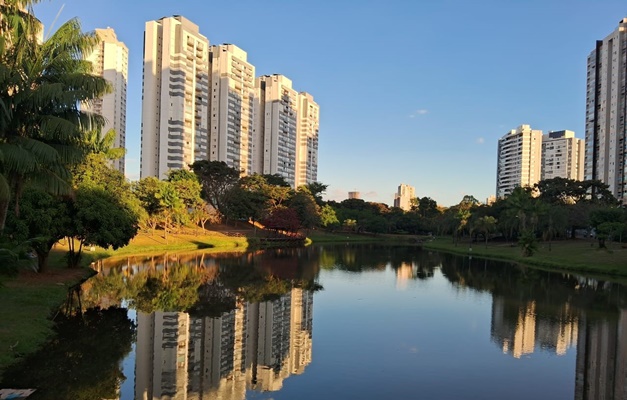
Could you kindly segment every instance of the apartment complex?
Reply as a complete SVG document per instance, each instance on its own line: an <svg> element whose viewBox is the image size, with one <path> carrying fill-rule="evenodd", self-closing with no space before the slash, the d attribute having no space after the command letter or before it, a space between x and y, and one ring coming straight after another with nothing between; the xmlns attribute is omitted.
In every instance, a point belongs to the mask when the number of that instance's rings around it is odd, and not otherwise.
<svg viewBox="0 0 627 400"><path fill-rule="evenodd" d="M516 129L509 132L499 139L498 143L497 164L497 178L496 193L497 197L502 198L512 193L515 187L519 187L532 186L540 180L541 170L542 130L534 130L528 125L521 125Z"/></svg>
<svg viewBox="0 0 627 400"><path fill-rule="evenodd" d="M415 187L402 183L398 186L398 190L394 198L394 207L398 207L405 211L409 211L411 208L411 200L416 197L415 192Z"/></svg>
<svg viewBox="0 0 627 400"><path fill-rule="evenodd" d="M198 26L181 16L174 16L146 22L144 45L144 63L142 97L141 159L141 178L153 176L163 179L169 170L184 168L197 160L208 159L208 135L209 61L208 40L199 33Z"/></svg>
<svg viewBox="0 0 627 400"><path fill-rule="evenodd" d="M251 174L259 169L254 169L253 160L254 143L256 114L255 67L247 62L247 53L230 43L216 46L211 46L209 51L210 69L210 83L211 87L209 99L210 125L209 146L210 144L209 161L224 161L230 166L246 174Z"/></svg>
<svg viewBox="0 0 627 400"><path fill-rule="evenodd" d="M611 192L621 201L627 204L627 161L626 157L627 113L627 17L620 21L616 30L602 40L598 40L594 49L587 58L587 86L585 148L585 178L599 180L608 185Z"/></svg>
<svg viewBox="0 0 627 400"><path fill-rule="evenodd" d="M209 46L209 41L199 33L198 27L179 15L146 23L144 62L142 125L141 177L153 176L164 178L168 170L183 168L197 160L222 161L242 174L278 174L294 187L317 181L319 107L311 94L294 90L290 79L278 74L255 77L255 67L248 62L246 52L232 44Z"/></svg>
<svg viewBox="0 0 627 400"><path fill-rule="evenodd" d="M574 131L564 130L556 131L543 135L542 140L541 180L556 178L558 177L580 181L584 179L584 141L575 137Z"/></svg>
<svg viewBox="0 0 627 400"><path fill-rule="evenodd" d="M126 110L128 67L128 50L125 44L117 39L115 32L111 27L104 29L96 29L95 32L98 42L95 49L85 58L93 64L93 73L105 78L112 86L112 92L83 105L82 109L104 116L105 123L100 135L104 135L112 129L116 132L113 147L118 148L125 148L126 139ZM113 167L123 173L125 172L125 158L112 161Z"/></svg>

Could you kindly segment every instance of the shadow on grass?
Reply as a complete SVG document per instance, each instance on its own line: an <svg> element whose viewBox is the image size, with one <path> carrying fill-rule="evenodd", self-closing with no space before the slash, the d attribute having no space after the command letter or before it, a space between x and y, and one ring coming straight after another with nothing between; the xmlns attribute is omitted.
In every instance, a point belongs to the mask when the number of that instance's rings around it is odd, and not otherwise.
<svg viewBox="0 0 627 400"><path fill-rule="evenodd" d="M198 241L191 241L191 243L197 246L197 249L211 249L217 247L214 245L209 243Z"/></svg>

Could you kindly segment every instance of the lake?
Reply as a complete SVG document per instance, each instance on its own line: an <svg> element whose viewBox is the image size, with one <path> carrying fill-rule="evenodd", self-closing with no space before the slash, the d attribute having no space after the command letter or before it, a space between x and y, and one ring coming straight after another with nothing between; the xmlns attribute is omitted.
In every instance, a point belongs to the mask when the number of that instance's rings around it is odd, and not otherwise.
<svg viewBox="0 0 627 400"><path fill-rule="evenodd" d="M607 281L516 266L512 264L446 254L409 247L348 244L218 255L202 253L106 260L93 266L100 273L85 283L80 291L70 296L59 317L58 336L45 347L5 373L3 387L38 387L33 399L547 399L627 399L627 286Z"/></svg>

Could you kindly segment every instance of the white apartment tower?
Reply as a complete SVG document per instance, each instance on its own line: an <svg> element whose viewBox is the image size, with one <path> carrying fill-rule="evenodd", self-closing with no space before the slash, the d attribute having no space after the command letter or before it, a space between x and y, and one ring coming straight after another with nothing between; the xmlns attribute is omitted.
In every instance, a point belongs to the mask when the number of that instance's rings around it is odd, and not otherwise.
<svg viewBox="0 0 627 400"><path fill-rule="evenodd" d="M509 132L499 139L498 143L497 164L497 175L496 196L501 199L512 193L514 188L532 186L540 180L541 172L542 130L532 130L529 125L521 125L516 129Z"/></svg>
<svg viewBox="0 0 627 400"><path fill-rule="evenodd" d="M626 123L627 113L627 17L619 22L618 28L604 39L596 41L596 48L589 54L587 62L587 85L585 151L585 178L599 180L608 185L611 192L623 203L627 203L627 161L626 157L627 133Z"/></svg>
<svg viewBox="0 0 627 400"><path fill-rule="evenodd" d="M209 47L210 75L209 114L210 127L209 142L209 161L222 161L246 175L261 171L261 167L255 168L253 164L253 151L257 145L254 141L257 127L255 122L257 109L256 104L255 67L247 62L247 53L233 44L225 44ZM257 156L261 155L261 147Z"/></svg>
<svg viewBox="0 0 627 400"><path fill-rule="evenodd" d="M111 27L104 29L96 29L95 32L98 42L94 50L85 58L93 64L93 73L103 77L112 85L112 92L81 106L86 110L103 116L106 121L100 135L104 135L112 129L116 132L113 147L118 148L125 148L127 83L128 75L128 50L125 44L117 39L115 32ZM125 172L125 158L112 161L113 167L123 173Z"/></svg>
<svg viewBox="0 0 627 400"><path fill-rule="evenodd" d="M259 91L260 102L259 111L259 127L257 131L263 135L258 138L263 141L262 174L277 174L283 177L294 188L296 184L297 142L299 94L292 88L292 81L282 75L275 74L258 77L256 81L256 85Z"/></svg>
<svg viewBox="0 0 627 400"><path fill-rule="evenodd" d="M394 206L402 209L405 211L409 211L411 208L411 200L416 197L415 192L415 187L405 184L401 184L398 186L398 190L395 195L394 202Z"/></svg>
<svg viewBox="0 0 627 400"><path fill-rule="evenodd" d="M298 117L297 140L296 165L296 178L295 187L297 187L317 181L318 138L319 124L319 106L314 100L312 95L302 91L299 95Z"/></svg>
<svg viewBox="0 0 627 400"><path fill-rule="evenodd" d="M550 132L542 136L541 180L556 178L557 177L582 181L584 176L584 141L575 137L573 131L566 130Z"/></svg>
<svg viewBox="0 0 627 400"><path fill-rule="evenodd" d="M209 42L199 31L198 26L181 16L174 16L146 22L144 42L144 56L142 120L141 178L152 176L164 179L168 170L186 168L194 161L208 159L208 110L209 80L208 71L209 63L208 52Z"/></svg>

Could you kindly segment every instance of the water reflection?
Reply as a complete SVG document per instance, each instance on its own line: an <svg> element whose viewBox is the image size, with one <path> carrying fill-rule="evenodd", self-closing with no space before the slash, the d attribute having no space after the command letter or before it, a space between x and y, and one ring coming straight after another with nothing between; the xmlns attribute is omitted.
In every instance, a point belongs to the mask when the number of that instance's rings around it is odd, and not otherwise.
<svg viewBox="0 0 627 400"><path fill-rule="evenodd" d="M460 307L473 296L481 299L475 320L484 321L481 337L486 344L485 356L492 361L482 364L487 381L474 372L474 387L466 379L468 393L484 399L486 386L501 384L517 387L511 379L520 380L528 361L546 356L565 361L556 364L563 370L547 371L556 379L568 375L569 398L627 400L627 292L623 285L566 274L558 274L501 263L418 250L413 247L370 246L332 246L220 255L196 254L130 258L96 264L99 274L84 285L82 304L88 309L87 326L59 324L61 337L5 375L3 385L41 388L34 399L80 398L163 399L246 399L261 391L278 400L289 386L293 388L282 397L318 398L320 388L315 382L324 381L323 373L332 373L349 390L349 381L339 378L368 365L379 366L380 359L368 359L368 345L394 340L395 332L403 332L406 341L408 321L427 307L436 317L422 321L420 346L433 346L435 353L446 354L452 340L461 340L465 332L446 331L451 325L437 316L441 305ZM368 328L375 318L395 323L385 337L370 337L367 328L358 332L367 341L346 359L365 360L359 366L349 362L350 372L326 363L318 350L339 343L348 311L354 324ZM436 297L431 304L401 304L405 308L398 313L378 306L375 296L367 308L350 294L359 280L372 277L385 296L407 299L423 290ZM319 368L313 367L313 299L319 281L333 288L338 297L344 313L317 306L317 324L326 326L327 337L316 336ZM57 371L73 374L66 363L92 373L82 384L63 382ZM419 364L423 358L416 347L410 366L416 378L434 373L433 359L428 365ZM425 398L447 398L442 389L423 385ZM380 378L381 383L399 376L399 369L387 372L378 368L364 373L395 374ZM98 357L98 374L73 359L91 360ZM446 380L455 380L459 370L445 365ZM351 393L336 387L330 398L350 397ZM365 385L369 377L360 375L354 379ZM125 357L130 367L122 368L121 360ZM382 311L399 318L385 319ZM478 348L483 344L480 340L469 344ZM302 374L301 381L287 378ZM534 397L521 392L517 398ZM74 332L80 332L84 340L78 340ZM362 337L351 337L358 344ZM90 386L101 391L87 391ZM384 297L377 302L388 304Z"/></svg>

